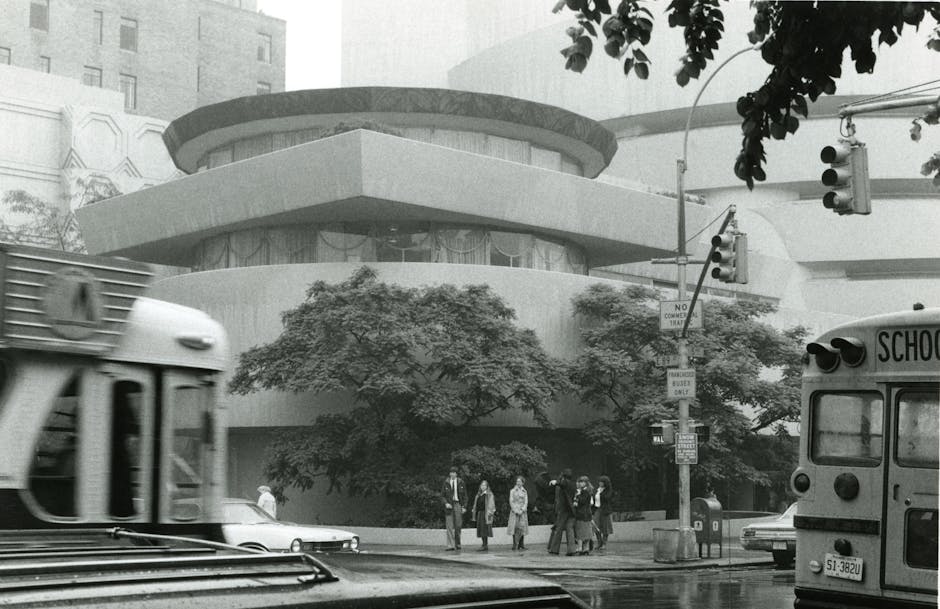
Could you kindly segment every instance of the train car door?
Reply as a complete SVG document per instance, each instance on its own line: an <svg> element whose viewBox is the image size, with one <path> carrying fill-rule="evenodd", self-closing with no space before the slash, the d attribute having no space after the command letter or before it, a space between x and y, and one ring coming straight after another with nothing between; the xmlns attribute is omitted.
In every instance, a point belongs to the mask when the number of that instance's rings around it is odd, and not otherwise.
<svg viewBox="0 0 940 609"><path fill-rule="evenodd" d="M175 369L163 371L162 403L163 407L162 454L162 473L160 521L174 523L217 521L220 497L217 477L216 440L217 429L213 414L215 384L201 371Z"/></svg>
<svg viewBox="0 0 940 609"><path fill-rule="evenodd" d="M938 398L940 391L935 383L891 388L891 455L887 460L887 481L885 497L884 546L884 587L902 590L937 592L938 546L938 431L940 427L938 416Z"/></svg>
<svg viewBox="0 0 940 609"><path fill-rule="evenodd" d="M89 489L91 503L105 521L151 521L153 516L152 494L154 435L156 403L154 373L148 368L109 363L97 368L93 390L95 407L94 428L98 430L96 437L100 439L88 449L97 455L91 460L100 463L95 473L101 478Z"/></svg>

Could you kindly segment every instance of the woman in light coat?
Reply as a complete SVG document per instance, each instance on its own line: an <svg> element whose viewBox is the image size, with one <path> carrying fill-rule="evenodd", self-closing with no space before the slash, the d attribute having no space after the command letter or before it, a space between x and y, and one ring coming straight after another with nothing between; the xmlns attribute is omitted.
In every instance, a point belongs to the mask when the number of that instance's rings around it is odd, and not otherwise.
<svg viewBox="0 0 940 609"><path fill-rule="evenodd" d="M479 551L488 551L488 538L493 537L492 528L493 519L496 510L494 496L488 485L488 481L484 480L480 484L478 492L474 500L473 513L473 518L477 524L477 535L482 541L482 545Z"/></svg>
<svg viewBox="0 0 940 609"><path fill-rule="evenodd" d="M521 475L516 478L515 486L510 490L509 497L509 504L510 510L507 529L507 534L513 537L513 550L525 550L524 541L524 537L528 531L528 519L527 515L528 499L527 492L524 485L525 481Z"/></svg>

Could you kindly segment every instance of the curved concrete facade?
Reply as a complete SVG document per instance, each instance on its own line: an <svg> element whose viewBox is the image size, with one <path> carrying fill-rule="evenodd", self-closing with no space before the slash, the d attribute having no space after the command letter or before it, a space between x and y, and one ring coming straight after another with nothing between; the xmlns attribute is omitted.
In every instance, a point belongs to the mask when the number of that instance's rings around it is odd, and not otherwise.
<svg viewBox="0 0 940 609"><path fill-rule="evenodd" d="M236 354L276 338L282 330L279 314L303 301L306 290L316 281L337 283L349 278L361 265L354 263L320 263L238 268L191 273L165 279L154 287L154 297L203 309L230 331L230 352ZM460 286L486 284L517 312L517 324L534 330L549 353L557 357L572 357L580 344L571 303L572 298L595 283L621 284L586 276L499 267L451 264L397 263L375 263L368 265L377 270L380 281L411 287L448 283ZM235 427L275 427L309 425L317 414L348 407L348 397L340 395L320 397L307 394L266 392L247 396L228 396L229 424ZM577 429L586 421L586 413L569 402L556 405L551 414L553 425ZM490 426L531 427L536 425L530 416L508 411L491 418L483 424Z"/></svg>
<svg viewBox="0 0 940 609"><path fill-rule="evenodd" d="M189 173L196 172L205 156L227 144L266 134L279 135L304 130L331 127L348 120L372 120L400 127L430 127L460 132L477 133L538 145L544 149L553 150L576 160L585 176L594 177L609 163L616 150L616 143L611 133L596 122L558 107L498 95L430 88L372 87L296 91L257 97L243 97L199 108L173 121L164 132L164 140L176 165Z"/></svg>

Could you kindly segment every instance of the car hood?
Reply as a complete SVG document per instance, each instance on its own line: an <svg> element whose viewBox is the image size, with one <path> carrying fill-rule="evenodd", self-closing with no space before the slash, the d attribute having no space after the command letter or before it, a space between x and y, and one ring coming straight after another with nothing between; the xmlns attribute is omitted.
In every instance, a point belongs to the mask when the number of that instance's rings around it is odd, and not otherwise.
<svg viewBox="0 0 940 609"><path fill-rule="evenodd" d="M256 536L263 535L267 538L287 540L286 545L291 541L298 538L306 542L342 541L350 539L356 535L348 531L332 528L315 526L293 525L278 523L265 523L247 524L235 523L233 524L223 524L223 531L228 539L231 535L240 537L241 535ZM241 541L232 539L233 543L241 543Z"/></svg>

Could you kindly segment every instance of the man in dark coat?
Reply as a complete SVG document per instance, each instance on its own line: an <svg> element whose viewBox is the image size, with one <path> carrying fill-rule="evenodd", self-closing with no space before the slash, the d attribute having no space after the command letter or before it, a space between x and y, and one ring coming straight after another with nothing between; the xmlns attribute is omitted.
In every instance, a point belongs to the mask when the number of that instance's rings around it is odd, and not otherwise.
<svg viewBox="0 0 940 609"><path fill-rule="evenodd" d="M457 476L457 467L451 467L448 476L443 483L441 492L445 510L445 524L447 533L447 545L446 550L451 551L460 550L461 546L460 536L462 525L462 517L466 510L467 500L467 491L464 481Z"/></svg>
<svg viewBox="0 0 940 609"><path fill-rule="evenodd" d="M560 551L562 534L566 535L567 550L566 555L571 556L576 554L574 525L575 519L573 504L575 493L575 485L572 479L572 473L570 469L564 469L558 479L551 482L555 487L555 520L549 545L549 553L557 555Z"/></svg>

